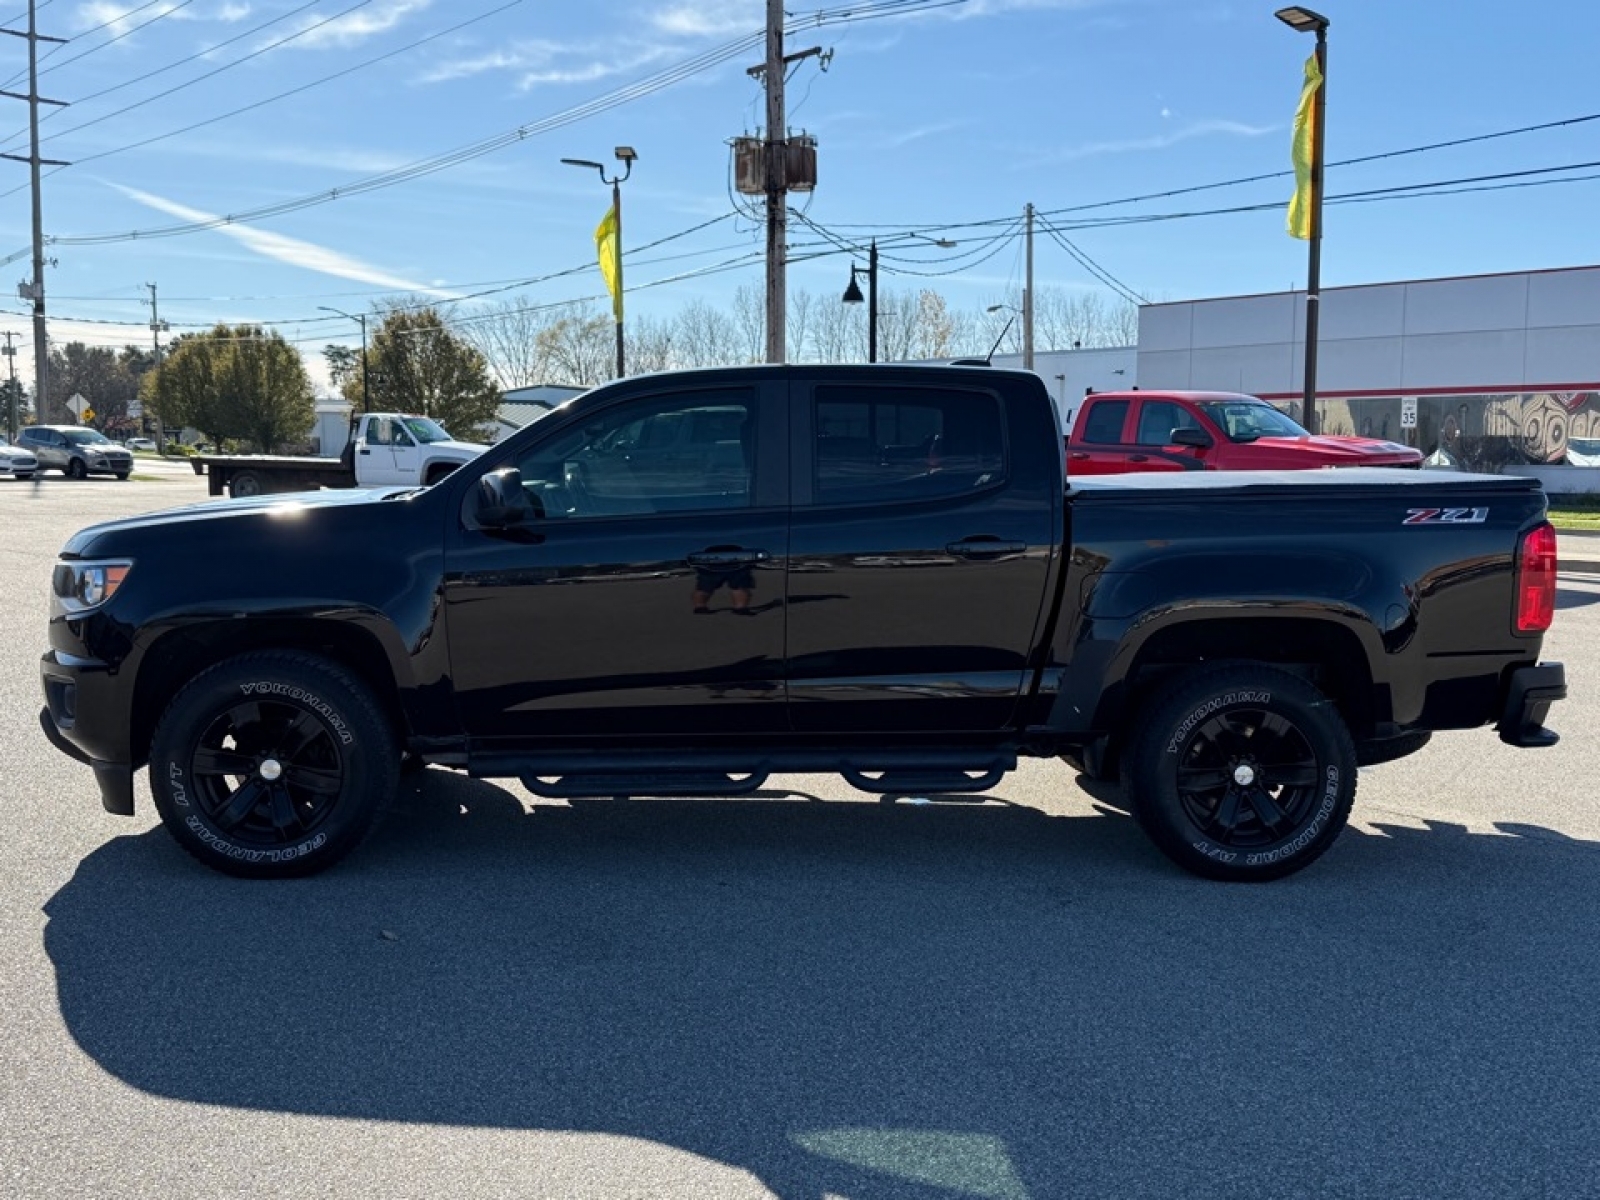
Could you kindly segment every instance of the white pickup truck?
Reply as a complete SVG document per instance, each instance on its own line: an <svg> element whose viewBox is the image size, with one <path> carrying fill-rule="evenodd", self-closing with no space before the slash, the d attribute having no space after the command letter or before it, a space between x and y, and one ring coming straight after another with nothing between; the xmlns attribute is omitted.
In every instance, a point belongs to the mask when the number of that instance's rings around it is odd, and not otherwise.
<svg viewBox="0 0 1600 1200"><path fill-rule="evenodd" d="M196 455L192 460L196 474L206 475L210 494L238 497L329 488L431 485L485 450L485 445L456 441L432 418L413 414L369 413L361 415L352 432L352 438L338 458L271 455Z"/></svg>

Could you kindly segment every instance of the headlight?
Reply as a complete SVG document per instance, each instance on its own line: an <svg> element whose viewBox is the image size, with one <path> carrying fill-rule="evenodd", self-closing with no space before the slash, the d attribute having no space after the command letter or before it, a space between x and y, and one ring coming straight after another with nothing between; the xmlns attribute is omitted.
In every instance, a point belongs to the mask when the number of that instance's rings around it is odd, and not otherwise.
<svg viewBox="0 0 1600 1200"><path fill-rule="evenodd" d="M129 560L108 560L102 561L67 562L57 565L53 573L52 586L54 606L58 611L67 615L76 615L96 608L112 598L124 582L133 565Z"/></svg>

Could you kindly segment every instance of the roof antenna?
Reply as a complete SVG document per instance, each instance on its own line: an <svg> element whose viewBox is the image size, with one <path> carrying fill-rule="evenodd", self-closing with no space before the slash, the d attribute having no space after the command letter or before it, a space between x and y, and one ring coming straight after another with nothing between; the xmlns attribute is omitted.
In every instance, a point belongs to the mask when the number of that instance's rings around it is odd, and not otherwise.
<svg viewBox="0 0 1600 1200"><path fill-rule="evenodd" d="M950 365L955 366L992 366L992 359L1015 320L1014 315L1006 324L993 346L984 358L965 358L953 360Z"/></svg>

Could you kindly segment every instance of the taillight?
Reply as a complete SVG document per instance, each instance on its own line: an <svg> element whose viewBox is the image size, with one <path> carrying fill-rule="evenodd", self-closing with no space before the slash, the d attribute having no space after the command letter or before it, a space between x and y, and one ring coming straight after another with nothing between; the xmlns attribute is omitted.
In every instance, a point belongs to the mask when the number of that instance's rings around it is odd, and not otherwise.
<svg viewBox="0 0 1600 1200"><path fill-rule="evenodd" d="M1523 534L1518 550L1516 580L1517 602L1515 629L1519 633L1539 633L1548 630L1553 620L1557 581L1557 535L1550 523L1544 523Z"/></svg>

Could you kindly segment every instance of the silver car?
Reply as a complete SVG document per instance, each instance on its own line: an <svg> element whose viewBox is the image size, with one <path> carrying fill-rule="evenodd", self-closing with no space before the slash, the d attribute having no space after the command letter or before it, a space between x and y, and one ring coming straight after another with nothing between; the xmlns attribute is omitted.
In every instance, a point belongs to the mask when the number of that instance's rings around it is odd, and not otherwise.
<svg viewBox="0 0 1600 1200"><path fill-rule="evenodd" d="M110 474L121 480L127 480L133 468L133 456L128 450L114 443L99 431L87 427L38 425L21 429L17 447L34 454L39 471L58 469L71 478L82 479L92 474Z"/></svg>

